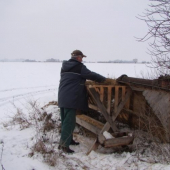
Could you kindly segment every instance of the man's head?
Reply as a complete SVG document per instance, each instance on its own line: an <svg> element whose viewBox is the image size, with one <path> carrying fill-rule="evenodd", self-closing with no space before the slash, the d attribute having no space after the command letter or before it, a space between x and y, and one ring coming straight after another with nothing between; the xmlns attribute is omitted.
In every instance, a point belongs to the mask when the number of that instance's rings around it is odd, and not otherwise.
<svg viewBox="0 0 170 170"><path fill-rule="evenodd" d="M85 57L87 57L79 50L74 50L71 54L71 58L78 60L80 62L82 62L82 58Z"/></svg>

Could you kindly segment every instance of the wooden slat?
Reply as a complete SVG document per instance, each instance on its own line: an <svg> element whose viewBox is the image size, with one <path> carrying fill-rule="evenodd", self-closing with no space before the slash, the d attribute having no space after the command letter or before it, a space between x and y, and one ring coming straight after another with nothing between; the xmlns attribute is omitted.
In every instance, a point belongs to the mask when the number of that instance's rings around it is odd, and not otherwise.
<svg viewBox="0 0 170 170"><path fill-rule="evenodd" d="M106 122L103 128L98 135L98 140L102 145L104 143L105 139L104 135L103 134L104 131L108 131L110 128L110 124L107 122Z"/></svg>
<svg viewBox="0 0 170 170"><path fill-rule="evenodd" d="M118 98L119 86L115 86L115 95L114 108L114 112L118 111L117 110L118 102Z"/></svg>
<svg viewBox="0 0 170 170"><path fill-rule="evenodd" d="M100 87L100 99L102 103L104 99L104 88L102 87Z"/></svg>
<svg viewBox="0 0 170 170"><path fill-rule="evenodd" d="M92 104L87 105L90 106L88 107L94 110L99 111L99 110L97 106Z"/></svg>
<svg viewBox="0 0 170 170"><path fill-rule="evenodd" d="M131 89L128 89L127 94L126 92L125 98L119 105L116 112L112 115L112 120L114 121L117 117L120 112L123 108L127 101L130 97L132 93Z"/></svg>
<svg viewBox="0 0 170 170"><path fill-rule="evenodd" d="M117 146L128 145L133 142L134 137L128 136L127 137L123 137L110 139L105 140L104 145L106 147L113 147Z"/></svg>
<svg viewBox="0 0 170 170"><path fill-rule="evenodd" d="M139 117L140 116L139 113L134 112L134 111L129 109L123 108L123 111L129 114L135 115L135 116Z"/></svg>
<svg viewBox="0 0 170 170"><path fill-rule="evenodd" d="M108 131L110 128L110 126L108 122L107 121L100 132L100 134L103 134L104 131Z"/></svg>
<svg viewBox="0 0 170 170"><path fill-rule="evenodd" d="M130 105L130 98L129 98L126 103L124 107L125 108L129 109ZM132 89L132 91L133 91L133 90Z"/></svg>
<svg viewBox="0 0 170 170"><path fill-rule="evenodd" d="M91 98L87 99L89 100L88 103L93 104L94 102Z"/></svg>
<svg viewBox="0 0 170 170"><path fill-rule="evenodd" d="M139 88L131 86L131 89L134 91L143 92L144 90L144 88Z"/></svg>
<svg viewBox="0 0 170 170"><path fill-rule="evenodd" d="M124 86L122 86L122 102L125 98L126 87Z"/></svg>
<svg viewBox="0 0 170 170"><path fill-rule="evenodd" d="M76 118L76 123L82 126L83 127L84 127L95 134L99 134L101 130L104 126L104 124L92 118L85 115L77 115Z"/></svg>
<svg viewBox="0 0 170 170"><path fill-rule="evenodd" d="M112 91L112 87L108 87L108 91L107 102L107 111L109 114L110 116L111 104L111 99Z"/></svg>
<svg viewBox="0 0 170 170"><path fill-rule="evenodd" d="M96 89L91 88L89 89L88 87L88 90L92 97L96 103L99 109L107 121L107 123L108 121L113 131L114 131L118 130L115 128L115 125L113 121L109 115L106 109L100 100L100 96L99 95L95 90Z"/></svg>
<svg viewBox="0 0 170 170"><path fill-rule="evenodd" d="M100 95L100 91L99 88L95 87L95 89Z"/></svg>
<svg viewBox="0 0 170 170"><path fill-rule="evenodd" d="M92 88L99 87L97 88L102 87L115 87L115 85L85 85L89 88Z"/></svg>
<svg viewBox="0 0 170 170"><path fill-rule="evenodd" d="M86 153L87 157L93 149L94 151L98 148L99 144L97 141L97 140L96 138L88 152Z"/></svg>

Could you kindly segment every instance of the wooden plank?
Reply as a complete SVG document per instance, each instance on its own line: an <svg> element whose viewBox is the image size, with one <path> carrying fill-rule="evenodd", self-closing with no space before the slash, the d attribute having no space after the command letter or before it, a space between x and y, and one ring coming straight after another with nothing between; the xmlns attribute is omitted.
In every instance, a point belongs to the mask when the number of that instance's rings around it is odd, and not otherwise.
<svg viewBox="0 0 170 170"><path fill-rule="evenodd" d="M97 106L92 104L87 105L90 106L88 107L94 110L99 111L99 110Z"/></svg>
<svg viewBox="0 0 170 170"><path fill-rule="evenodd" d="M85 115L77 115L76 118L76 123L87 129L95 134L99 134L101 130L104 126L105 125L100 122Z"/></svg>
<svg viewBox="0 0 170 170"><path fill-rule="evenodd" d="M143 89L141 88L139 88L131 86L131 89L134 91L143 92L144 91L144 87Z"/></svg>
<svg viewBox="0 0 170 170"><path fill-rule="evenodd" d="M88 152L86 153L87 157L93 149L94 151L98 148L99 144L97 141L97 140L96 138Z"/></svg>
<svg viewBox="0 0 170 170"><path fill-rule="evenodd" d="M129 100L128 99L125 105L125 108L129 109L130 107L130 97Z"/></svg>
<svg viewBox="0 0 170 170"><path fill-rule="evenodd" d="M76 116L76 117L85 121L99 128L99 129L103 129L104 125L104 124L99 121L88 116L83 114L79 115Z"/></svg>
<svg viewBox="0 0 170 170"><path fill-rule="evenodd" d="M103 134L104 131L108 131L110 129L110 125L107 121L104 126L98 135L98 140L102 145L106 139L105 138Z"/></svg>
<svg viewBox="0 0 170 170"><path fill-rule="evenodd" d="M122 100L126 99L125 98L126 88L126 86L122 86ZM130 103L130 99L128 100L127 101L124 107L127 108L129 108Z"/></svg>
<svg viewBox="0 0 170 170"><path fill-rule="evenodd" d="M95 102L90 98L88 98L88 103L93 104Z"/></svg>
<svg viewBox="0 0 170 170"><path fill-rule="evenodd" d="M117 110L118 102L118 98L119 86L115 86L115 95L114 108L114 112L118 111Z"/></svg>
<svg viewBox="0 0 170 170"><path fill-rule="evenodd" d="M134 111L129 109L123 108L122 110L129 114L135 115L135 116L139 117L140 116L139 113L135 112Z"/></svg>
<svg viewBox="0 0 170 170"><path fill-rule="evenodd" d="M103 134L104 131L108 131L110 128L110 126L108 122L107 121L100 132L100 134Z"/></svg>
<svg viewBox="0 0 170 170"><path fill-rule="evenodd" d="M114 138L105 140L104 145L104 147L113 147L117 146L128 145L133 142L134 137L132 136L133 137L129 136L128 136L126 137Z"/></svg>
<svg viewBox="0 0 170 170"><path fill-rule="evenodd" d="M122 102L125 98L126 87L124 86L122 86Z"/></svg>
<svg viewBox="0 0 170 170"><path fill-rule="evenodd" d="M100 91L99 88L95 87L96 93L97 91L100 95Z"/></svg>
<svg viewBox="0 0 170 170"><path fill-rule="evenodd" d="M120 112L123 108L127 101L130 97L132 93L132 90L130 89L128 89L127 94L126 92L125 98L119 105L116 112L112 115L112 120L114 121L117 117Z"/></svg>
<svg viewBox="0 0 170 170"><path fill-rule="evenodd" d="M89 88L93 88L98 87L98 88L103 87L115 87L115 85L85 85Z"/></svg>
<svg viewBox="0 0 170 170"><path fill-rule="evenodd" d="M104 99L104 88L102 87L100 87L100 99L102 103Z"/></svg>
<svg viewBox="0 0 170 170"><path fill-rule="evenodd" d="M111 104L111 99L112 91L112 87L108 87L108 91L107 102L107 111L109 114L110 116Z"/></svg>
<svg viewBox="0 0 170 170"><path fill-rule="evenodd" d="M109 122L110 125L113 131L116 131L117 129L117 127L116 129L114 123L112 119L109 115L106 109L100 100L100 96L99 95L95 90L96 89L90 88L91 89L88 88L89 93L90 93L92 98L93 98L97 105L99 109L105 118L107 122Z"/></svg>

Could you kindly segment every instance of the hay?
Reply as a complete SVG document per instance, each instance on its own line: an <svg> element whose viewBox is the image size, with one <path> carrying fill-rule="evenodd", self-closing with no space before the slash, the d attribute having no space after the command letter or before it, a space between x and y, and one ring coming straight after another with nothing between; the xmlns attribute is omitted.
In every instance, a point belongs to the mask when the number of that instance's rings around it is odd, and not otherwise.
<svg viewBox="0 0 170 170"><path fill-rule="evenodd" d="M113 79L107 78L104 82L100 83L93 81L89 81L91 80L86 81L86 85L116 85L117 84L116 79Z"/></svg>

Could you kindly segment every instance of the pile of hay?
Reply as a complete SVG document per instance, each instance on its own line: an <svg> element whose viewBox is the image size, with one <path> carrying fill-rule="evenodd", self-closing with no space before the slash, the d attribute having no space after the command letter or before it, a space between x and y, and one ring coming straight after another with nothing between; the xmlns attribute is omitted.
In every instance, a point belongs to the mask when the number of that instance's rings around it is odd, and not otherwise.
<svg viewBox="0 0 170 170"><path fill-rule="evenodd" d="M113 79L107 78L104 82L100 83L93 81L89 81L91 80L86 81L86 85L114 85L118 84L116 81L116 79Z"/></svg>

